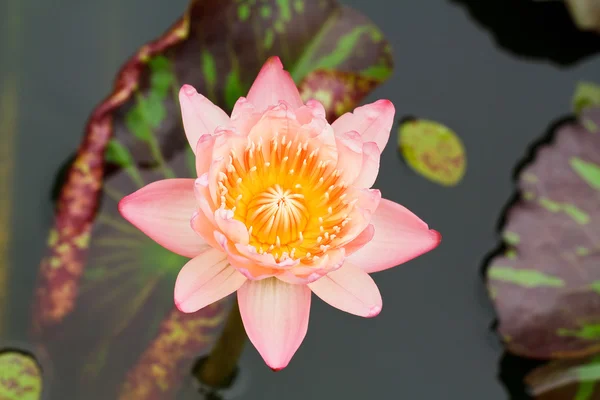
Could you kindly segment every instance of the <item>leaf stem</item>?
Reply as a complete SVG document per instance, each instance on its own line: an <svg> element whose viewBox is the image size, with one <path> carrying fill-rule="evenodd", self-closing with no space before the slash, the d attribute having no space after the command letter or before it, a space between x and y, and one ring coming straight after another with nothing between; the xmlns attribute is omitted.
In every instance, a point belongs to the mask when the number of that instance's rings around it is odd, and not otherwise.
<svg viewBox="0 0 600 400"><path fill-rule="evenodd" d="M208 356L196 373L196 377L201 383L214 389L225 388L231 383L238 365L238 362L246 342L246 333L242 322L237 299L231 310L224 328L218 340Z"/></svg>
<svg viewBox="0 0 600 400"><path fill-rule="evenodd" d="M166 178L175 178L176 176L172 169L168 166L163 156L158 142L153 134L148 141L150 149L152 155L158 163L161 170Z"/></svg>
<svg viewBox="0 0 600 400"><path fill-rule="evenodd" d="M125 168L125 172L129 175L133 182L140 188L144 186L145 186L144 180L143 179L139 171L135 165L132 165Z"/></svg>

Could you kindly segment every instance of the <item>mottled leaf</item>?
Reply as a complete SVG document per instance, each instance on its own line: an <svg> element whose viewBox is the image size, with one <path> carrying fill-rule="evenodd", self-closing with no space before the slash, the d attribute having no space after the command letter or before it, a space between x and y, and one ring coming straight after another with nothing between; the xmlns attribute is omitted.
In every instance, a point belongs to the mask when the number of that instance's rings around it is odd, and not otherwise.
<svg viewBox="0 0 600 400"><path fill-rule="evenodd" d="M0 400L40 400L42 391L42 377L40 368L36 361L28 355L22 353L10 351L0 352Z"/></svg>
<svg viewBox="0 0 600 400"><path fill-rule="evenodd" d="M185 315L173 308L173 288L176 275L186 260L165 250L120 217L116 205L122 197L150 182L171 177L194 177L194 161L182 127L177 94L181 83L191 84L228 112L239 96L245 95L263 63L270 55L278 55L299 85L304 99L315 98L328 91L327 114L332 118L350 110L375 87L389 76L392 65L389 45L377 28L365 17L331 0L235 0L217 1L193 1L185 16L160 38L144 46L121 70L112 93L92 114L85 137L60 193L55 224L49 235L48 253L42 261L34 305L33 324L36 341L49 355L55 368L57 393L93 400L118 398L136 400L173 399L195 359L208 351L229 304L224 300L193 314Z"/></svg>
<svg viewBox="0 0 600 400"><path fill-rule="evenodd" d="M453 186L458 184L464 176L466 165L466 156L464 147L459 137L452 130L441 124L433 121L418 119L410 119L400 125L398 133L398 144L401 152L408 165L419 174L436 183L446 186Z"/></svg>
<svg viewBox="0 0 600 400"><path fill-rule="evenodd" d="M521 170L518 177L519 200L507 211L503 234L506 251L492 259L487 270L488 287L496 308L499 320L499 332L505 340L508 350L521 356L544 359L584 357L600 351L600 224L596 220L600 218L600 135L590 131L585 121L600 123L600 107L584 109L579 120L564 122L556 130L551 141L537 148L532 161Z"/></svg>
<svg viewBox="0 0 600 400"><path fill-rule="evenodd" d="M600 85L588 82L580 82L577 86L573 99L573 103L574 111L578 114L580 114L582 110L588 107L595 106L600 106Z"/></svg>
<svg viewBox="0 0 600 400"><path fill-rule="evenodd" d="M533 370L525 379L525 381L533 397L537 400L595 400L600 398L600 357L596 356L583 359L570 359L554 361Z"/></svg>

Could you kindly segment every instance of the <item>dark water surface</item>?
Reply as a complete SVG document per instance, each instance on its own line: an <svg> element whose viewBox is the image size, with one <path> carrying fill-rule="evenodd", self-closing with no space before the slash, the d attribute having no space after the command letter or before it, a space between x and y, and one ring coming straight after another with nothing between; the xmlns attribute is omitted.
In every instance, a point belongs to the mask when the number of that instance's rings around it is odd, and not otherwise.
<svg viewBox="0 0 600 400"><path fill-rule="evenodd" d="M489 328L495 318L480 278L481 261L497 244L496 225L503 207L513 193L512 172L532 141L543 135L552 121L569 113L572 93L578 80L600 81L600 57L563 56L563 67L536 53L536 59L522 58L496 46L492 36L457 2L437 0L401 1L379 0L341 0L369 16L381 28L394 48L396 67L393 77L367 99L389 98L395 104L399 117L414 115L443 122L456 131L464 141L468 155L467 173L461 185L451 189L440 187L412 173L399 159L393 138L383 154L377 186L384 196L407 206L443 235L442 244L434 251L400 267L373 275L384 297L384 311L375 319L366 320L337 311L315 298L313 302L310 326L306 339L287 369L273 374L252 346L247 346L241 364L248 381L243 400L402 399L422 400L452 399L495 400L509 398L498 377L502 348ZM139 46L162 33L185 9L186 0L139 0L94 2L90 0L45 2L23 0L23 45L20 65L22 113L20 117L14 200L13 260L17 268L37 269L52 218L50 192L58 168L77 148L88 114L108 92L117 69ZM15 291L32 291L35 276L21 275L11 282ZM15 315L22 314L21 325L11 326L12 332L23 332L27 323L28 304L12 310ZM595 47L587 37L588 54ZM564 41L556 46L569 52ZM523 34L524 25L513 24Z"/></svg>

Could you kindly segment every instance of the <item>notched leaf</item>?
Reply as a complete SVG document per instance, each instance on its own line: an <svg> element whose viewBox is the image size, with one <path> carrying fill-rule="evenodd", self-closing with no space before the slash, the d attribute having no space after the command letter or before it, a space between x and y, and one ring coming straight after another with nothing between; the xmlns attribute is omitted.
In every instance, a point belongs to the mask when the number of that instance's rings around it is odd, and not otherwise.
<svg viewBox="0 0 600 400"><path fill-rule="evenodd" d="M572 358L584 357L600 351L600 234L600 224L596 222L600 215L600 135L588 131L586 122L600 124L600 107L589 107L584 109L578 121L564 123L558 127L551 142L538 148L531 163L523 168L518 177L519 199L507 212L503 234L504 242L511 251L492 258L487 271L487 282L499 319L499 334L512 339L505 343L509 351L522 356L541 359Z"/></svg>
<svg viewBox="0 0 600 400"><path fill-rule="evenodd" d="M303 98L329 99L325 104L327 115L334 118L356 107L361 99L390 75L392 64L391 48L378 28L362 15L331 0L193 0L185 16L160 38L144 46L121 70L112 93L92 114L85 137L60 194L56 222L48 237L48 254L42 261L33 317L36 341L48 351L55 367L57 393L68 393L72 398L141 400L174 399L195 359L207 352L228 308L226 299L191 315L181 313L173 306L173 287L178 272L187 260L164 249L123 219L116 208L119 200L150 182L171 177L195 177L195 163L182 127L178 96L181 84L191 84L214 103L229 112L238 98L245 95L266 59L272 55L278 55L299 86Z"/></svg>

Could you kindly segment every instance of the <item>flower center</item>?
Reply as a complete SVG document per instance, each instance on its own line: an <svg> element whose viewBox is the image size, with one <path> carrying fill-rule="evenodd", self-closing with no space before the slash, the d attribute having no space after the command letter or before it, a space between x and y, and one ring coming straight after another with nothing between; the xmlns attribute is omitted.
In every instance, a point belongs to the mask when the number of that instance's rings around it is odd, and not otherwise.
<svg viewBox="0 0 600 400"><path fill-rule="evenodd" d="M340 179L340 172L329 165L333 161L320 156L320 148L310 146L310 141L286 140L286 136L275 134L266 144L260 136L257 143L249 139L243 154L236 154L235 150L230 151L228 161L219 176L219 195L221 199L221 206L234 212L234 218L244 223L250 234L250 244L260 253L271 253L278 261L288 258L299 259L303 262L310 263L320 258L343 237L350 214L357 200L350 194L347 184Z"/></svg>
<svg viewBox="0 0 600 400"><path fill-rule="evenodd" d="M278 184L251 198L247 206L246 223L252 231L252 233L259 242L279 245L287 245L300 239L310 217L309 212L304 203L304 195L289 189L285 190Z"/></svg>

